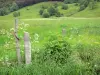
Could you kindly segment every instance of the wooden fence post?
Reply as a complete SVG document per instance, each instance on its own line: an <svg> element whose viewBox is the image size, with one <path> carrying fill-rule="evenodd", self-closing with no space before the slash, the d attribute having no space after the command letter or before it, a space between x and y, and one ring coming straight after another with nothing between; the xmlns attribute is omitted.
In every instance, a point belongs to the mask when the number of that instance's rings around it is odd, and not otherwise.
<svg viewBox="0 0 100 75"><path fill-rule="evenodd" d="M14 34L16 43L16 52L17 56L18 64L21 64L21 59L20 48L19 39L17 34L18 28L18 19L16 17L15 22L15 30Z"/></svg>
<svg viewBox="0 0 100 75"><path fill-rule="evenodd" d="M25 62L26 64L30 64L31 62L31 45L30 41L29 34L30 33L26 32L24 34L24 41L25 53Z"/></svg>
<svg viewBox="0 0 100 75"><path fill-rule="evenodd" d="M62 35L65 36L66 36L66 29L64 27L62 30Z"/></svg>

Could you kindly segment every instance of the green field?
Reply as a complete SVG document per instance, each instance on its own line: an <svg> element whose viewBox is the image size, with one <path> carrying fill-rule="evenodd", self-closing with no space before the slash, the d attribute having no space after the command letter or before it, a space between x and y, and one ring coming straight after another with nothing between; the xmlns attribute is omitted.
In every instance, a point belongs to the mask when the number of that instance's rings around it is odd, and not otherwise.
<svg viewBox="0 0 100 75"><path fill-rule="evenodd" d="M44 4L47 6L49 4L53 5L52 4L51 2L46 2L41 3L26 7L22 9L18 10L19 11L21 12L21 16L19 18L18 36L21 40L20 41L20 46L21 50L22 60L23 65L19 65L17 68L16 59L16 50L15 39L12 33L13 33L14 29L14 19L12 15L12 13L8 15L4 16L0 16L0 75L44 75L97 75L97 74L100 69L100 45L100 15L100 11L99 7L96 9L91 11L87 8L84 10L80 12L78 12L70 17L66 17L69 13L70 12L77 11L78 7L79 6L74 6L74 4L70 4L68 10L62 10L60 9L61 7L59 6L60 12L64 13L64 17L57 18L57 17L46 18L42 18L39 15L38 11L40 10L40 6ZM63 39L69 43L71 47L72 54L70 56L67 61L68 62L63 64L59 63L55 63L55 61L53 61L53 59L45 61L41 58L37 56L41 56L45 45L48 41L51 36L57 36L59 40L60 39ZM32 64L30 65L24 65L24 42L23 40L24 32L29 32L30 36L31 43L32 49ZM38 42L35 41L35 34L38 34L39 38L38 37ZM63 36L62 30L64 29L67 31L66 32ZM11 65L9 66L6 62L10 63ZM98 3L98 7L100 4L100 3ZM28 8L29 10L27 11L26 9ZM61 4L61 2L58 3Z"/></svg>

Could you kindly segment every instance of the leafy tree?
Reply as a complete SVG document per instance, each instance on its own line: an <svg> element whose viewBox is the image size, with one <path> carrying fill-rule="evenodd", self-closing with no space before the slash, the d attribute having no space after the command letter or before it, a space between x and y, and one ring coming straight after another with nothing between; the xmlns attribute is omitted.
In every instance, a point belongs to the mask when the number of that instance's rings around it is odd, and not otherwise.
<svg viewBox="0 0 100 75"><path fill-rule="evenodd" d="M6 7L9 6L10 3L11 5L14 0L0 0L0 8Z"/></svg>
<svg viewBox="0 0 100 75"><path fill-rule="evenodd" d="M0 8L0 15L3 16L8 14L9 13L7 9L4 7L5 8Z"/></svg>
<svg viewBox="0 0 100 75"><path fill-rule="evenodd" d="M18 5L15 3L13 3L10 8L11 13L12 12L15 11L19 9Z"/></svg>

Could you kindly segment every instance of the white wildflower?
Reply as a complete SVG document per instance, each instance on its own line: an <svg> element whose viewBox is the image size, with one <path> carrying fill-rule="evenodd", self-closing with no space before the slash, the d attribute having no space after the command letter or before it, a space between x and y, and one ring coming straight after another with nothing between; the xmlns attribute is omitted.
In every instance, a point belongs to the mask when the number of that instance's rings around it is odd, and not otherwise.
<svg viewBox="0 0 100 75"><path fill-rule="evenodd" d="M38 43L39 41L39 36L36 32L34 36L34 41Z"/></svg>
<svg viewBox="0 0 100 75"><path fill-rule="evenodd" d="M11 28L10 31L14 31L14 28Z"/></svg>

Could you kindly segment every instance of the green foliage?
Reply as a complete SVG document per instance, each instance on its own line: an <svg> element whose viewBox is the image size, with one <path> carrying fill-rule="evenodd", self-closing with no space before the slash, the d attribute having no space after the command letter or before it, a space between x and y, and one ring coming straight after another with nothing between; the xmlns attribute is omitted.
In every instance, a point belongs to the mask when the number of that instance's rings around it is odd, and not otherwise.
<svg viewBox="0 0 100 75"><path fill-rule="evenodd" d="M12 35L10 30L12 29L13 20L10 20L9 17L11 16L8 16L6 20L2 20L0 21L0 34L4 34L2 35L0 35L0 44L2 44L0 47L0 63L4 62L1 58L6 56L4 55L8 55L9 59L8 63L11 63L11 66L7 67L8 66L1 67L2 65L0 67L0 75L22 75L62 75L96 75L95 73L98 73L100 69L100 53L99 55L100 49L100 35L99 37L100 31L100 19L98 18L91 18L93 19L83 18L79 19L75 18L68 18L49 20L48 19L44 20L28 20L26 21L24 20L25 23L29 23L29 26L26 26L26 24L23 24L23 20L20 20L19 23L19 27L17 27L21 30L18 30L20 34L21 33L25 30L26 30L30 33L32 48L32 57L35 59L32 59L33 63L29 65L25 65L21 66L21 65L12 66L12 62L14 65L16 64L13 59L11 58L16 59L15 41L13 36L9 36L10 38L8 39L7 35ZM65 53L63 53L63 49L61 49L61 52L59 52L58 53L59 48L63 47L64 48L66 46L61 45L62 43L65 44L67 43L61 42L59 44L59 41L63 41L62 39L65 37L64 41L67 41L70 43L71 47L71 55L63 61L67 61L66 63L61 61L62 56L59 56ZM50 54L49 50L48 51L46 50L51 56L50 56L46 54L47 57L44 56L44 58L48 58L44 61L43 62L42 58L38 59L39 56L42 52L43 51L46 53L44 49L41 50L41 49L44 45L44 43L50 44L49 48L47 49L52 49L55 53L55 55L56 56ZM54 33L56 36L61 34L62 28L65 28L67 33L67 35L63 37L60 37L59 35L58 39L56 39L56 37L51 36L50 42L48 41L47 41L49 36ZM39 35L39 42L34 42L34 38L33 34L37 32ZM23 39L22 42L20 43L21 47L21 51L24 50L23 43ZM77 44L77 45L81 47L74 48L76 44L76 43L79 43ZM58 61L52 57L58 58L60 61L56 62ZM5 43L1 43L3 39L5 42ZM56 45L59 47L55 48L55 46ZM37 60L42 62L34 62L37 61ZM22 33L22 38L23 38L23 34ZM77 32L78 30L78 34L77 36ZM83 43L80 43L77 42L82 42ZM51 47L51 43L53 44ZM53 43L54 38L55 40ZM2 30L3 28L3 31L1 31ZM47 47L46 45L45 48ZM1 19L3 19L2 17ZM6 45L6 41L7 43ZM53 49L52 47L53 45ZM25 26L27 27L24 27ZM58 44L55 44L56 43ZM37 51L37 54L36 53ZM37 56L37 59L36 57ZM94 71L94 74L93 72Z"/></svg>
<svg viewBox="0 0 100 75"><path fill-rule="evenodd" d="M42 15L44 11L44 9L40 9L39 14Z"/></svg>
<svg viewBox="0 0 100 75"><path fill-rule="evenodd" d="M78 43L80 44L77 44L77 48L79 53L79 55L82 61L83 60L85 62L89 62L93 60L93 53L95 52L91 52L94 50L90 49L92 48L86 45L82 44ZM82 51L81 52L81 50L82 50Z"/></svg>
<svg viewBox="0 0 100 75"><path fill-rule="evenodd" d="M20 16L20 12L14 12L13 15L13 17L17 17Z"/></svg>
<svg viewBox="0 0 100 75"><path fill-rule="evenodd" d="M0 15L3 16L9 14L11 12L15 11L19 9L18 5L16 3L12 3L8 5L1 8L0 9Z"/></svg>
<svg viewBox="0 0 100 75"><path fill-rule="evenodd" d="M92 10L96 8L96 1L92 0L89 4L89 8Z"/></svg>
<svg viewBox="0 0 100 75"><path fill-rule="evenodd" d="M88 5L90 1L88 0L79 0L80 7L79 11L81 11L85 9Z"/></svg>
<svg viewBox="0 0 100 75"><path fill-rule="evenodd" d="M85 75L82 73L84 70L83 71L84 67L77 64L71 61L69 61L69 62L63 65L59 65L53 62L43 62L42 64L35 62L29 65L24 65L9 67L5 67L1 68L0 66L0 74L5 75L21 75L19 74L24 75L81 75L81 74Z"/></svg>
<svg viewBox="0 0 100 75"><path fill-rule="evenodd" d="M55 14L57 11L57 9L53 6L51 6L47 9L50 15L51 16L55 15Z"/></svg>
<svg viewBox="0 0 100 75"><path fill-rule="evenodd" d="M7 10L4 6L4 8L0 8L0 15L3 16L8 14Z"/></svg>
<svg viewBox="0 0 100 75"><path fill-rule="evenodd" d="M47 7L42 5L42 6L39 12L40 15L44 15L43 18L45 15L46 18L50 16L54 16L55 15L57 17L59 17L63 15L58 11L57 6L58 8L58 4L56 3L54 3L54 5L47 8ZM49 13L49 15L47 17L46 15ZM43 11L46 10L48 11ZM44 13L46 14L43 14Z"/></svg>
<svg viewBox="0 0 100 75"><path fill-rule="evenodd" d="M18 5L15 3L13 3L10 8L11 13L12 12L15 11L19 9Z"/></svg>
<svg viewBox="0 0 100 75"><path fill-rule="evenodd" d="M11 3L15 0L0 0L0 8L7 7L11 4L13 4Z"/></svg>
<svg viewBox="0 0 100 75"><path fill-rule="evenodd" d="M48 7L44 5L41 5L42 10L43 9L47 9Z"/></svg>
<svg viewBox="0 0 100 75"><path fill-rule="evenodd" d="M80 7L79 11L81 11L85 9L86 7L84 5L80 5Z"/></svg>
<svg viewBox="0 0 100 75"><path fill-rule="evenodd" d="M42 15L45 19L46 18L50 17L50 15L48 11L46 10L45 10Z"/></svg>
<svg viewBox="0 0 100 75"><path fill-rule="evenodd" d="M68 9L68 5L66 4L62 4L62 9L67 10Z"/></svg>
<svg viewBox="0 0 100 75"><path fill-rule="evenodd" d="M80 4L76 3L73 5L77 6Z"/></svg>
<svg viewBox="0 0 100 75"><path fill-rule="evenodd" d="M55 15L56 17L60 17L64 15L62 14L58 11Z"/></svg>
<svg viewBox="0 0 100 75"><path fill-rule="evenodd" d="M54 4L55 9L56 8L58 7L58 3L56 1Z"/></svg>
<svg viewBox="0 0 100 75"><path fill-rule="evenodd" d="M68 58L71 54L71 51L70 44L67 42L61 37L51 36L48 42L49 43L46 43L44 51L45 51L44 54L44 60L52 60L53 62L53 60L57 63L66 63Z"/></svg>
<svg viewBox="0 0 100 75"><path fill-rule="evenodd" d="M78 2L78 0L64 0L65 5L66 4Z"/></svg>

